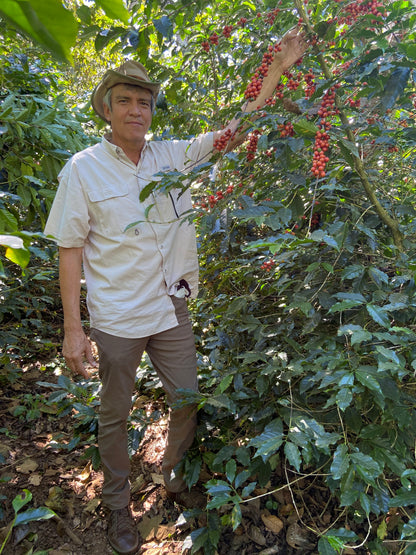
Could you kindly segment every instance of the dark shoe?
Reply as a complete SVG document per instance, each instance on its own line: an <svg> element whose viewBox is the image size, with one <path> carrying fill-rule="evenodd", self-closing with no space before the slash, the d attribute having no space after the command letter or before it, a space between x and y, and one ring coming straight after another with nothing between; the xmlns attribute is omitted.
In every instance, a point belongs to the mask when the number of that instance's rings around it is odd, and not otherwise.
<svg viewBox="0 0 416 555"><path fill-rule="evenodd" d="M207 501L206 496L200 491L196 489L191 489L191 491L185 490L178 492L172 492L166 489L167 497L175 502L179 505L188 509L197 508L203 509L206 505Z"/></svg>
<svg viewBox="0 0 416 555"><path fill-rule="evenodd" d="M111 511L110 514L107 534L109 542L116 551L121 554L129 554L133 553L137 550L139 543L138 533L135 522L131 515L129 507L124 507L126 508Z"/></svg>

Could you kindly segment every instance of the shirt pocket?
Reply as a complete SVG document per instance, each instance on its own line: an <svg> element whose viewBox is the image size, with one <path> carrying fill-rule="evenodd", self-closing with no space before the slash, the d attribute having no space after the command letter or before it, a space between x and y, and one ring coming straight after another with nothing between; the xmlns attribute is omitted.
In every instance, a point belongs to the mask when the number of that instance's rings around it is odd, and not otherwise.
<svg viewBox="0 0 416 555"><path fill-rule="evenodd" d="M129 194L128 187L121 186L114 190L106 187L98 188L99 187L90 188L87 192L89 200L89 209L91 221L91 230L107 236L115 237L124 233L131 226L144 218L140 213L138 200L133 200Z"/></svg>

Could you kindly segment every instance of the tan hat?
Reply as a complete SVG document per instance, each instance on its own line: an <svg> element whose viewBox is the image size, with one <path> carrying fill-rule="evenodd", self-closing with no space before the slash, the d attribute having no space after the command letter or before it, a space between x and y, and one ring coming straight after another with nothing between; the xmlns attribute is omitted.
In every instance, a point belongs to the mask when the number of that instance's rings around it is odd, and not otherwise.
<svg viewBox="0 0 416 555"><path fill-rule="evenodd" d="M108 122L104 115L103 98L108 90L118 84L125 83L135 85L149 90L156 101L160 88L160 82L156 82L150 81L146 70L142 64L136 61L128 60L119 67L115 69L108 70L104 75L101 80L92 93L91 100L92 106L94 110L104 121Z"/></svg>

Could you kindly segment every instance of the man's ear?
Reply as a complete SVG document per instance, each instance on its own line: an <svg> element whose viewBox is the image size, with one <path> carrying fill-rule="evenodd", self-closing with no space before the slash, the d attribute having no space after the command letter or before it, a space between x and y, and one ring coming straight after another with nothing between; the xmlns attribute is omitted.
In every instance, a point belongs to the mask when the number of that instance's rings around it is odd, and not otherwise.
<svg viewBox="0 0 416 555"><path fill-rule="evenodd" d="M104 115L107 121L111 121L111 111L107 104L103 103L103 107Z"/></svg>

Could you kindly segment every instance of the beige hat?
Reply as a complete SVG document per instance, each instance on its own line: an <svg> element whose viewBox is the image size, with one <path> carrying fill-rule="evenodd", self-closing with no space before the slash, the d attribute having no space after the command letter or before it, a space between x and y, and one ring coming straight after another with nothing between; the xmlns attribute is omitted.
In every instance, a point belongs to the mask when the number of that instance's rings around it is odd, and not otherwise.
<svg viewBox="0 0 416 555"><path fill-rule="evenodd" d="M108 122L104 114L103 99L107 91L114 86L118 84L125 83L135 85L150 90L155 101L156 101L160 88L160 82L154 82L150 81L146 70L142 64L136 61L128 60L119 67L115 69L108 70L104 75L101 80L92 93L91 100L92 106L94 110L104 121Z"/></svg>

